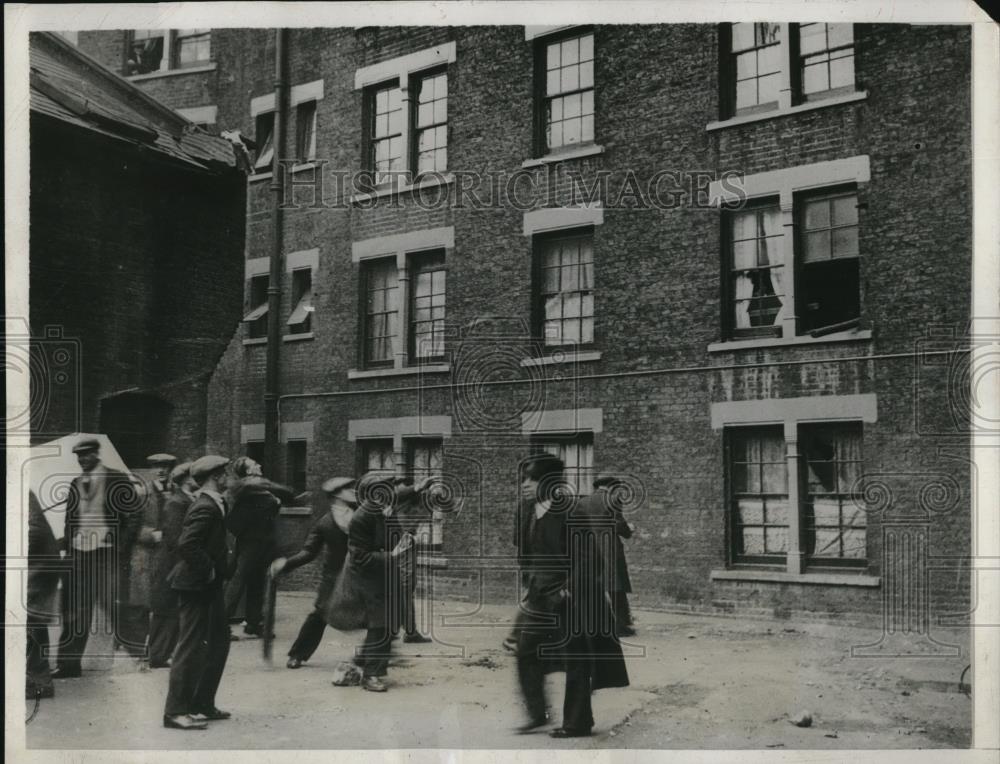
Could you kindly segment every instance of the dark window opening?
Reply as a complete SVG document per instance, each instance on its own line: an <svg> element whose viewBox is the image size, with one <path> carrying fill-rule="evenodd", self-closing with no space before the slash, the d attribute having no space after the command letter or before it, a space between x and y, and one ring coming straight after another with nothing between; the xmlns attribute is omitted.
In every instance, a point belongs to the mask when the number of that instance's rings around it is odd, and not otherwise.
<svg viewBox="0 0 1000 764"><path fill-rule="evenodd" d="M269 276L265 274L251 277L249 292L249 310L242 320L246 324L249 338L262 338L267 336L267 315L269 307L268 293Z"/></svg>
<svg viewBox="0 0 1000 764"><path fill-rule="evenodd" d="M290 334L309 334L312 330L311 320L314 309L312 302L312 270L307 268L292 270L292 299L293 309L287 321Z"/></svg>

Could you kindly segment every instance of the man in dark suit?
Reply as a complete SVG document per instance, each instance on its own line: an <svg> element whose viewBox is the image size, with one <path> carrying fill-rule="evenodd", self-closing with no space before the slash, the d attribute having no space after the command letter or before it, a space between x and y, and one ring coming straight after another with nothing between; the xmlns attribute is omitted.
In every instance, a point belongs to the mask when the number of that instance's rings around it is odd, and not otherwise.
<svg viewBox="0 0 1000 764"><path fill-rule="evenodd" d="M178 561L177 548L186 514L193 501L197 487L190 475L191 462L185 462L172 469L169 478L172 490L163 503L157 521L157 530L160 534L151 566L150 599L151 610L148 648L150 668L166 668L177 641L178 629L177 596L168 579L170 573Z"/></svg>
<svg viewBox="0 0 1000 764"><path fill-rule="evenodd" d="M30 700L53 697L54 693L47 653L49 645L48 623L51 618L62 564L59 553L60 548L35 494L29 491L28 539L27 624L26 698Z"/></svg>
<svg viewBox="0 0 1000 764"><path fill-rule="evenodd" d="M614 534L613 561L614 577L610 587L619 637L629 637L635 635L632 616L627 595L632 591L626 556L622 539L632 538L633 528L623 515L621 498L627 489L624 479L617 475L602 473L593 482L594 492L587 500L592 514L606 522L613 522Z"/></svg>
<svg viewBox="0 0 1000 764"><path fill-rule="evenodd" d="M64 583L61 612L63 624L58 649L57 668L52 678L73 678L81 676L81 660L87 645L94 605L98 604L111 622L116 645L124 642L120 624L120 602L127 594L122 591L132 547L138 531L137 521L141 519L142 499L125 473L107 467L99 460L100 440L85 437L73 447L83 473L71 482L67 500L65 534L62 542L67 555L68 575Z"/></svg>
<svg viewBox="0 0 1000 764"><path fill-rule="evenodd" d="M287 559L281 558L275 560L271 567L272 576L284 575L314 560L325 546L326 552L314 610L308 615L288 653L287 668L292 669L300 668L311 656L318 646L327 625L323 615L338 575L346 559L348 548L348 530L357 502L353 478L336 477L324 482L322 489L330 499L330 506L310 529L301 551Z"/></svg>
<svg viewBox="0 0 1000 764"><path fill-rule="evenodd" d="M188 730L205 729L207 720L225 720L232 715L215 707L215 697L225 667L230 645L223 590L223 583L227 570L227 552L225 517L227 509L223 494L227 488L229 460L221 456L209 455L196 460L191 467L191 475L199 486L199 492L185 516L177 549L179 560L170 574L170 582L178 597L179 635L171 669L163 722L165 727Z"/></svg>
<svg viewBox="0 0 1000 764"><path fill-rule="evenodd" d="M555 738L590 736L593 725L591 691L602 688L628 686L628 676L614 627L607 589L611 576L598 550L610 540L600 536L614 532L566 491L561 460L546 453L527 458L521 468L522 499L515 542L527 589L519 611L517 658L519 683L530 720L518 730L524 734L548 723L543 679L547 671L566 670L562 726L550 733Z"/></svg>

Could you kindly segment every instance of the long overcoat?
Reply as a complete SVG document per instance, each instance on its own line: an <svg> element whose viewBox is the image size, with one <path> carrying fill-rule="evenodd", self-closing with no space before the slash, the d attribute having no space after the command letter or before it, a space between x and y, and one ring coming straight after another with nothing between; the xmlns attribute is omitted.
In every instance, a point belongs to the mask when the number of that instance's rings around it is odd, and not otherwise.
<svg viewBox="0 0 1000 764"><path fill-rule="evenodd" d="M536 628L548 618L557 625L550 629L553 652L558 651L558 660L549 661L546 668L550 670L560 663L582 661L588 663L593 689L628 686L629 680L621 646L616 635L615 623L609 589L612 578L607 550L614 544L614 521L606 518L587 502L566 497L558 502L539 521L533 522L534 502L521 502L515 541L528 588L522 607L522 623ZM529 548L545 550L542 557L525 554Z"/></svg>
<svg viewBox="0 0 1000 764"><path fill-rule="evenodd" d="M401 591L400 572L398 561L392 558L390 552L397 543L401 531L397 519L392 517L387 518L381 509L374 508L362 503L354 513L348 531L349 569L344 573L351 576L354 590L360 592L364 599L367 629L386 628L394 631L398 626Z"/></svg>
<svg viewBox="0 0 1000 764"><path fill-rule="evenodd" d="M150 608L158 614L167 615L174 613L177 605L177 597L168 580L168 576L179 560L177 548L186 514L193 501L193 496L178 488L168 495L161 508L158 527L162 534L161 542L156 546L152 564Z"/></svg>

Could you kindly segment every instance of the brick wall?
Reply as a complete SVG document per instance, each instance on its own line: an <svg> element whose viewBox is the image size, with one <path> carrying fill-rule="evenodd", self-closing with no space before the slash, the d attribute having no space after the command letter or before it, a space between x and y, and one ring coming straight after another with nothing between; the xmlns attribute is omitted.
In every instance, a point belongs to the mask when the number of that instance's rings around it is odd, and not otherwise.
<svg viewBox="0 0 1000 764"><path fill-rule="evenodd" d="M808 617L878 617L884 590L784 583L711 581L710 572L727 566L723 435L710 424L710 406L721 401L875 393L879 418L863 427L864 469L886 485L892 502L870 516L867 573L885 576L881 533L900 513L926 511L933 554L945 559L967 554L970 469L962 454L967 424L956 401L954 362L930 365L911 354L924 347L932 324L945 327L939 347L960 347L970 313L969 31L961 27L855 25L856 82L866 99L715 130L705 128L719 117L718 35L715 25L602 26L596 29L596 139L604 153L561 163L553 190L563 199L570 189L566 171L578 171L589 185L599 170L609 172L610 203L631 176L643 190L657 171L755 173L858 155L870 156L871 182L859 188L863 320L873 337L836 343L707 352L724 335L720 322L720 215L685 196L674 209L608 209L594 231L597 362L547 367L537 386L548 409L602 407L605 427L593 437L597 467L629 472L642 480L648 500L632 519L637 533L626 545L639 606ZM466 506L446 525L446 553L482 559L471 571L443 568L437 583L451 593L513 601L514 575L485 558L510 558L517 460L529 446L519 427L483 433L466 416L475 397L467 390L394 391L419 384L425 388L472 379L458 339L452 339L452 373L348 381L346 371L358 366L359 267L350 261L351 242L424 228L454 226L456 247L448 253L448 319L456 331L485 316L500 316L512 337L464 343L495 344L494 360L530 345L518 327L530 317L532 241L522 235L522 211L511 207L422 209L414 192L388 198L372 209L335 196L327 185L326 207L285 211L285 251L319 247L319 270L314 276L314 339L281 345L281 391L324 395L282 401L283 421L313 421L316 437L309 450L309 484L356 470L355 446L346 439L349 419L450 414L454 433L446 442L446 469L466 486ZM533 43L524 40L523 27L372 28L291 30L290 85L324 79L324 97L318 106L317 154L336 170L361 170L362 92L353 89L355 69L454 40L458 59L449 66L449 162L452 170L517 173L532 155ZM175 84L187 75L139 83L166 98L187 99L192 91L219 105L220 124L252 131L248 101L273 89L273 30L220 30L213 41L215 93ZM207 427L212 447L232 454L240 449L240 424L263 422L263 346L243 346L241 330L233 336L210 383ZM267 256L272 236L269 183L256 180L248 188L246 258ZM528 383L516 387L486 386L475 392L495 414L540 405ZM935 608L968 600L968 573L959 564L931 575ZM291 549L304 535L307 520L284 518L283 542ZM546 168L529 168L543 204L549 180ZM501 373L527 380L531 374L515 362ZM317 571L306 568L293 583L309 587ZM283 280L282 312L290 310L290 282ZM312 190L297 189L293 198L308 204Z"/></svg>

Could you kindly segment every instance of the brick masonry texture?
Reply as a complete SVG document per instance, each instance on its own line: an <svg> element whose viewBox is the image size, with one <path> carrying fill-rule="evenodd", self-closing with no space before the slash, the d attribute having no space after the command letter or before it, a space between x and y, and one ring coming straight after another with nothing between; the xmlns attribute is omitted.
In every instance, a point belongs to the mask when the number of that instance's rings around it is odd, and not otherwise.
<svg viewBox="0 0 1000 764"><path fill-rule="evenodd" d="M855 24L856 87L866 99L708 131L720 114L718 29L715 25L605 26L595 28L596 156L562 161L553 189L562 198L571 191L566 171L578 171L589 184L599 170L609 172L609 189L620 189L631 173L643 189L657 171L749 174L860 155L870 156L871 182L859 186L862 320L872 339L708 353L708 345L722 341L720 271L722 228L719 210L685 201L675 209L608 209L594 230L595 342L601 360L528 371L513 362L488 378L542 379L535 385L445 389L488 373L467 359L520 357L528 353L532 292L532 242L522 234L522 211L508 206L422 208L416 191L385 199L373 208L337 197L328 183L325 207L289 209L284 221L285 252L319 247L319 269L314 275L314 338L280 347L282 394L323 394L283 400L282 420L313 422L316 435L308 450L308 484L357 470L356 447L347 438L349 420L422 414L452 416L453 436L445 441L445 470L465 487L466 504L445 526L444 553L450 564L433 572L435 591L514 602L516 577L509 569L517 485L515 463L530 447L518 420L523 409L602 408L604 430L594 435L595 466L635 475L645 485L646 502L631 518L637 534L626 544L637 606L809 618L846 618L877 622L886 589L710 580L710 572L728 566L724 439L709 423L712 402L874 393L879 417L863 427L864 471L886 486L887 505L870 495L867 574L888 576L881 535L896 522L927 524L931 553L945 568L930 574L931 613L961 611L969 601L970 475L966 430L952 361L939 365L912 354L925 347L933 327L941 327L939 347L960 349L969 320L971 271L970 186L970 34L966 27ZM517 173L532 153L534 46L519 27L405 28L291 30L290 85L324 79L324 97L317 107L317 154L333 170L362 170L362 92L353 88L357 68L454 40L457 60L449 66L449 166L456 171ZM441 226L454 226L455 248L447 252L450 372L349 381L346 371L359 367L360 268L350 260L353 241ZM249 100L273 90L273 31L220 30L212 35L216 71L143 81L140 86L177 107L216 103L220 128L253 132ZM244 346L242 328L233 335L210 381L207 426L208 446L229 454L240 450L240 424L263 422L264 346ZM270 184L253 180L248 186L246 258L266 257L272 240ZM112 62L116 54L110 33L80 36L80 45ZM307 519L283 517L282 544L292 550L306 532ZM485 432L471 412L478 405L515 425ZM503 339L463 334L472 322L492 316ZM318 572L310 565L291 584L310 587ZM282 283L282 311L290 310L290 278ZM313 190L299 187L294 198L308 205ZM546 190L547 169L528 170ZM460 570L458 557L478 562ZM454 200L456 183L443 189Z"/></svg>

